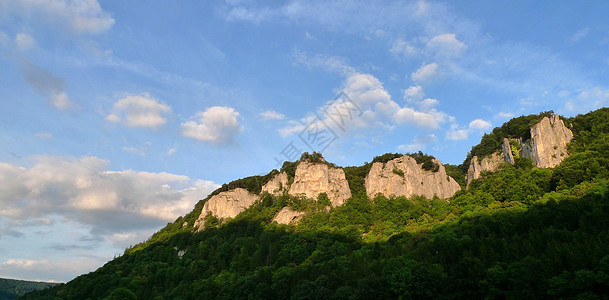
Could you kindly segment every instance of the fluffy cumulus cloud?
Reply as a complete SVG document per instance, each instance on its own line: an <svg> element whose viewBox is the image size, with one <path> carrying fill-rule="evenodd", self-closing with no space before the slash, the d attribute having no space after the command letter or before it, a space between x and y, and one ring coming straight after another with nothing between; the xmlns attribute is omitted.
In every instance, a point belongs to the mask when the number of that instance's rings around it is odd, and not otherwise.
<svg viewBox="0 0 609 300"><path fill-rule="evenodd" d="M6 11L16 17L38 21L59 26L77 34L94 34L103 32L112 27L115 21L108 12L104 12L98 1L94 0L26 0L22 1L10 1L0 4Z"/></svg>
<svg viewBox="0 0 609 300"><path fill-rule="evenodd" d="M52 105L58 109L62 110L66 110L75 106L74 104L65 92L66 84L62 78L57 77L46 70L26 60L22 64L22 71L24 75L26 83L34 88L38 94L46 98L50 103Z"/></svg>
<svg viewBox="0 0 609 300"><path fill-rule="evenodd" d="M439 104L438 100L430 98L424 98L424 92L422 86L417 85L415 86L411 86L404 90L404 99L408 104L413 105L419 109L429 111L435 106Z"/></svg>
<svg viewBox="0 0 609 300"><path fill-rule="evenodd" d="M446 138L449 140L464 140L468 138L470 134L475 133L480 133L488 130L493 126L490 122L480 119L476 119L471 121L467 127L467 128L460 127L459 124L452 123L449 131L447 131Z"/></svg>
<svg viewBox="0 0 609 300"><path fill-rule="evenodd" d="M460 55L464 51L467 49L467 45L457 39L455 34L451 33L444 33L446 34L437 35L432 38L427 42L426 47L432 51L439 56L445 56L447 57Z"/></svg>
<svg viewBox="0 0 609 300"><path fill-rule="evenodd" d="M411 73L411 79L415 82L424 82L429 80L436 75L437 75L438 71L438 64L434 62L421 66L418 70L414 71L416 72Z"/></svg>
<svg viewBox="0 0 609 300"><path fill-rule="evenodd" d="M220 144L234 141L234 137L243 130L238 120L239 113L230 107L213 106L207 109L203 112L198 112L190 121L184 122L181 125L183 135L187 137L214 144Z"/></svg>
<svg viewBox="0 0 609 300"><path fill-rule="evenodd" d="M481 119L478 119L474 120L469 123L469 127L470 129L483 130L489 129L492 126L490 122Z"/></svg>
<svg viewBox="0 0 609 300"><path fill-rule="evenodd" d="M112 122L121 122L130 127L136 127L157 128L165 124L167 120L165 116L171 112L170 106L162 103L146 94L144 95L132 95L121 98L113 105L112 112L106 116L106 120Z"/></svg>
<svg viewBox="0 0 609 300"><path fill-rule="evenodd" d="M439 128L440 124L444 123L448 119L448 115L446 113L432 109L428 111L418 111L412 108L408 107L403 107L398 110L395 115L395 118L398 123L404 123L414 125L423 128L431 129L435 129Z"/></svg>
<svg viewBox="0 0 609 300"><path fill-rule="evenodd" d="M210 181L192 180L187 177L163 172L159 173L141 172L131 170L117 171L107 170L108 162L95 157L72 158L41 156L36 158L32 167L28 168L6 163L0 163L0 217L15 220L43 220L52 216L58 215L67 220L71 220L90 227L92 234L108 234L120 232L128 232L144 228L155 228L164 223L170 221L192 209L193 205L218 186Z"/></svg>
<svg viewBox="0 0 609 300"><path fill-rule="evenodd" d="M361 128L379 127L389 129L398 124L410 125L425 129L436 129L450 118L446 113L431 108L439 103L434 99L422 99L424 94L420 86L411 87L405 91L413 99L406 106L402 106L394 101L379 79L372 75L366 73L352 72L347 75L342 86L342 95L328 102L318 110L316 114L307 116L299 120L290 120L287 126L279 130L280 135L284 137L290 134L300 132L315 122L321 123L325 126L334 127L335 131L339 132Z"/></svg>
<svg viewBox="0 0 609 300"><path fill-rule="evenodd" d="M286 116L273 110L269 110L261 113L259 115L262 120L281 120L285 119Z"/></svg>

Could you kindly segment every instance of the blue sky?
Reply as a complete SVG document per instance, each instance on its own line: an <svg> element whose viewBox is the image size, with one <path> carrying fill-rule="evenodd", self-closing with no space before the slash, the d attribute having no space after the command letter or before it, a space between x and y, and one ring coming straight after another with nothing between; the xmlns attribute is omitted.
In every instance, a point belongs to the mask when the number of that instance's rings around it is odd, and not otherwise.
<svg viewBox="0 0 609 300"><path fill-rule="evenodd" d="M549 110L571 117L609 104L609 3L602 1L560 1L549 4L532 1L360 1L200 1L156 1L24 0L0 2L0 243L0 277L40 280L66 281L98 267L129 246L145 239L153 232L191 210L194 204L222 183L250 175L264 174L299 151L322 151L326 159L339 165L360 165L385 152L424 151L447 163L459 164L484 133L515 116Z"/></svg>

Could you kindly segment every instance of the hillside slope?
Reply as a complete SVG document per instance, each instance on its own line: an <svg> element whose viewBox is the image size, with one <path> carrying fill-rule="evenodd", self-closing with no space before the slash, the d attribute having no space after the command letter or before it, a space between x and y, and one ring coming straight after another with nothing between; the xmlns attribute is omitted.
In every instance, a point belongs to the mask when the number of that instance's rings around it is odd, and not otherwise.
<svg viewBox="0 0 609 300"><path fill-rule="evenodd" d="M32 291L40 290L49 287L56 285L56 283L30 281L1 278L0 279L0 300L7 300L16 299L20 296Z"/></svg>
<svg viewBox="0 0 609 300"><path fill-rule="evenodd" d="M446 200L435 197L376 195L371 200L366 193L365 179L374 163L386 163L402 156L397 154L385 154L362 166L342 168L352 196L342 205L334 207L323 193L314 200L287 194L261 193L263 185L281 171L293 182L298 162L284 164L283 169L261 176L244 178L228 184L197 204L193 212L169 224L146 242L126 250L124 254L95 271L49 289L28 294L23 299L57 298L70 299L102 298L163 299L224 299L399 298L598 298L609 293L609 155L609 109L605 108L562 121L573 131L573 139L568 145L569 156L556 168L534 168L531 160L525 157L514 157L514 164L502 163L495 172L486 172ZM197 232L194 224L210 196L241 187L254 194L261 194L260 199L233 218L205 217L203 229ZM537 115L517 118L482 138L481 144L474 147L461 167L447 166L445 171L451 176L465 176L465 168L474 156L496 152L504 138L526 138L526 132ZM284 206L305 213L296 225L280 225L271 221ZM420 154L417 162L434 172L433 158ZM318 157L305 157L310 162L327 163ZM396 169L396 177L403 171Z"/></svg>

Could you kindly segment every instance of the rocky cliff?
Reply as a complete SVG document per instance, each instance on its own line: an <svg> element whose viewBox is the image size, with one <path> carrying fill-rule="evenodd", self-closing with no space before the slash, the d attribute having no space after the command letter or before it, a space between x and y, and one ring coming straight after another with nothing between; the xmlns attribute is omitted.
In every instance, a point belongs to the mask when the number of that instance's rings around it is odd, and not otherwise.
<svg viewBox="0 0 609 300"><path fill-rule="evenodd" d="M365 179L365 186L368 197L372 198L379 193L387 197L394 196L404 196L409 197L413 195L422 195L431 199L434 195L443 199L448 198L461 189L459 185L454 179L447 175L444 166L435 158L433 162L440 167L436 172L424 170L421 165L417 163L415 159L407 155L401 157L391 160L384 164L379 162L374 163Z"/></svg>
<svg viewBox="0 0 609 300"><path fill-rule="evenodd" d="M496 171L502 163L507 162L511 164L515 164L515 157L523 157L531 159L535 167L546 168L554 167L561 163L568 156L567 145L573 137L572 131L568 129L558 115L553 115L549 117L545 117L530 128L531 139L523 142L522 138L516 139L512 139L504 138L501 150L488 156L479 159L475 156L471 159L466 178L468 187L471 181L480 177L481 172L488 171Z"/></svg>
<svg viewBox="0 0 609 300"><path fill-rule="evenodd" d="M279 224L297 224L305 213L304 211L301 212L293 210L292 209L288 207L284 207L277 213L273 219L273 221L278 223Z"/></svg>
<svg viewBox="0 0 609 300"><path fill-rule="evenodd" d="M475 179L480 178L482 172L491 171L489 172L496 171L500 165L506 162L506 157L504 152L497 152L481 159L476 156L473 157L471 161L466 175L467 187L469 187L469 184ZM510 154L511 159L513 164L513 158Z"/></svg>
<svg viewBox="0 0 609 300"><path fill-rule="evenodd" d="M326 193L333 206L339 206L344 204L345 200L351 197L351 192L343 170L342 168L335 168L325 163L312 163L308 161L302 161L297 166L295 174L294 181L289 189L289 194L295 196L304 196L315 201L320 193Z"/></svg>
<svg viewBox="0 0 609 300"><path fill-rule="evenodd" d="M267 192L272 195L277 196L281 195L288 190L288 175L284 171L273 176L266 184L262 186L261 192Z"/></svg>
<svg viewBox="0 0 609 300"><path fill-rule="evenodd" d="M549 118L545 117L537 124L531 128L531 137L530 146L531 152L530 157L538 168L549 168L554 167L561 163L568 155L567 149L567 145L573 137L572 131L568 129L558 115L553 115Z"/></svg>
<svg viewBox="0 0 609 300"><path fill-rule="evenodd" d="M567 145L574 136L557 114L543 119L530 128L531 139L527 141L520 139L504 139L501 148L496 152L480 159L475 156L471 159L466 178L468 187L472 180L479 178L483 171L496 171L500 165L506 162L514 164L517 157L526 157L531 159L536 167L555 167L568 156ZM438 197L444 199L450 197L460 189L459 184L446 174L444 166L437 160L432 161L440 167L435 172L423 169L413 157L406 155L383 163L377 162L373 164L365 179L366 194L371 198L380 193L386 197L422 195L428 198ZM287 172L277 173L261 187L261 192L267 192L275 196L279 196L286 192L293 196L303 196L315 201L320 193L326 193L333 207L340 206L352 195L343 170L326 163L322 157L320 162L313 162L306 159L298 163L295 172L293 183L289 184ZM204 205L196 224L198 229L208 212L218 218L232 218L253 204L259 197L242 188L236 188L213 196ZM298 219L301 213L286 209L282 209L275 218L278 223L290 223Z"/></svg>
<svg viewBox="0 0 609 300"><path fill-rule="evenodd" d="M195 228L199 228L203 225L204 219L208 213L218 218L233 218L253 204L260 196L252 194L242 188L237 188L235 189L219 193L211 197L204 205L200 215L195 223Z"/></svg>

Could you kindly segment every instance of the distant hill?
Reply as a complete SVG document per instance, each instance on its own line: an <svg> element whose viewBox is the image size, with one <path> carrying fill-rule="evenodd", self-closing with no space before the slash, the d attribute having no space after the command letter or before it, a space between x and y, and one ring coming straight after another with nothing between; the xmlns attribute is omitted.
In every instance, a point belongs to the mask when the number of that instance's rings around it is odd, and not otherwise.
<svg viewBox="0 0 609 300"><path fill-rule="evenodd" d="M16 298L29 292L44 289L56 285L56 283L29 281L19 280L0 278L0 300L11 300Z"/></svg>
<svg viewBox="0 0 609 300"><path fill-rule="evenodd" d="M551 112L514 118L483 137L460 166L444 165L434 157L423 153L380 155L361 166L339 167L326 161L318 153L304 154L299 161L290 162L264 176L251 176L227 183L196 204L194 210L157 232L147 241L132 247L94 272L82 275L67 283L24 295L24 299L217 299L607 299L609 290L609 107L571 118L556 116Z"/></svg>

